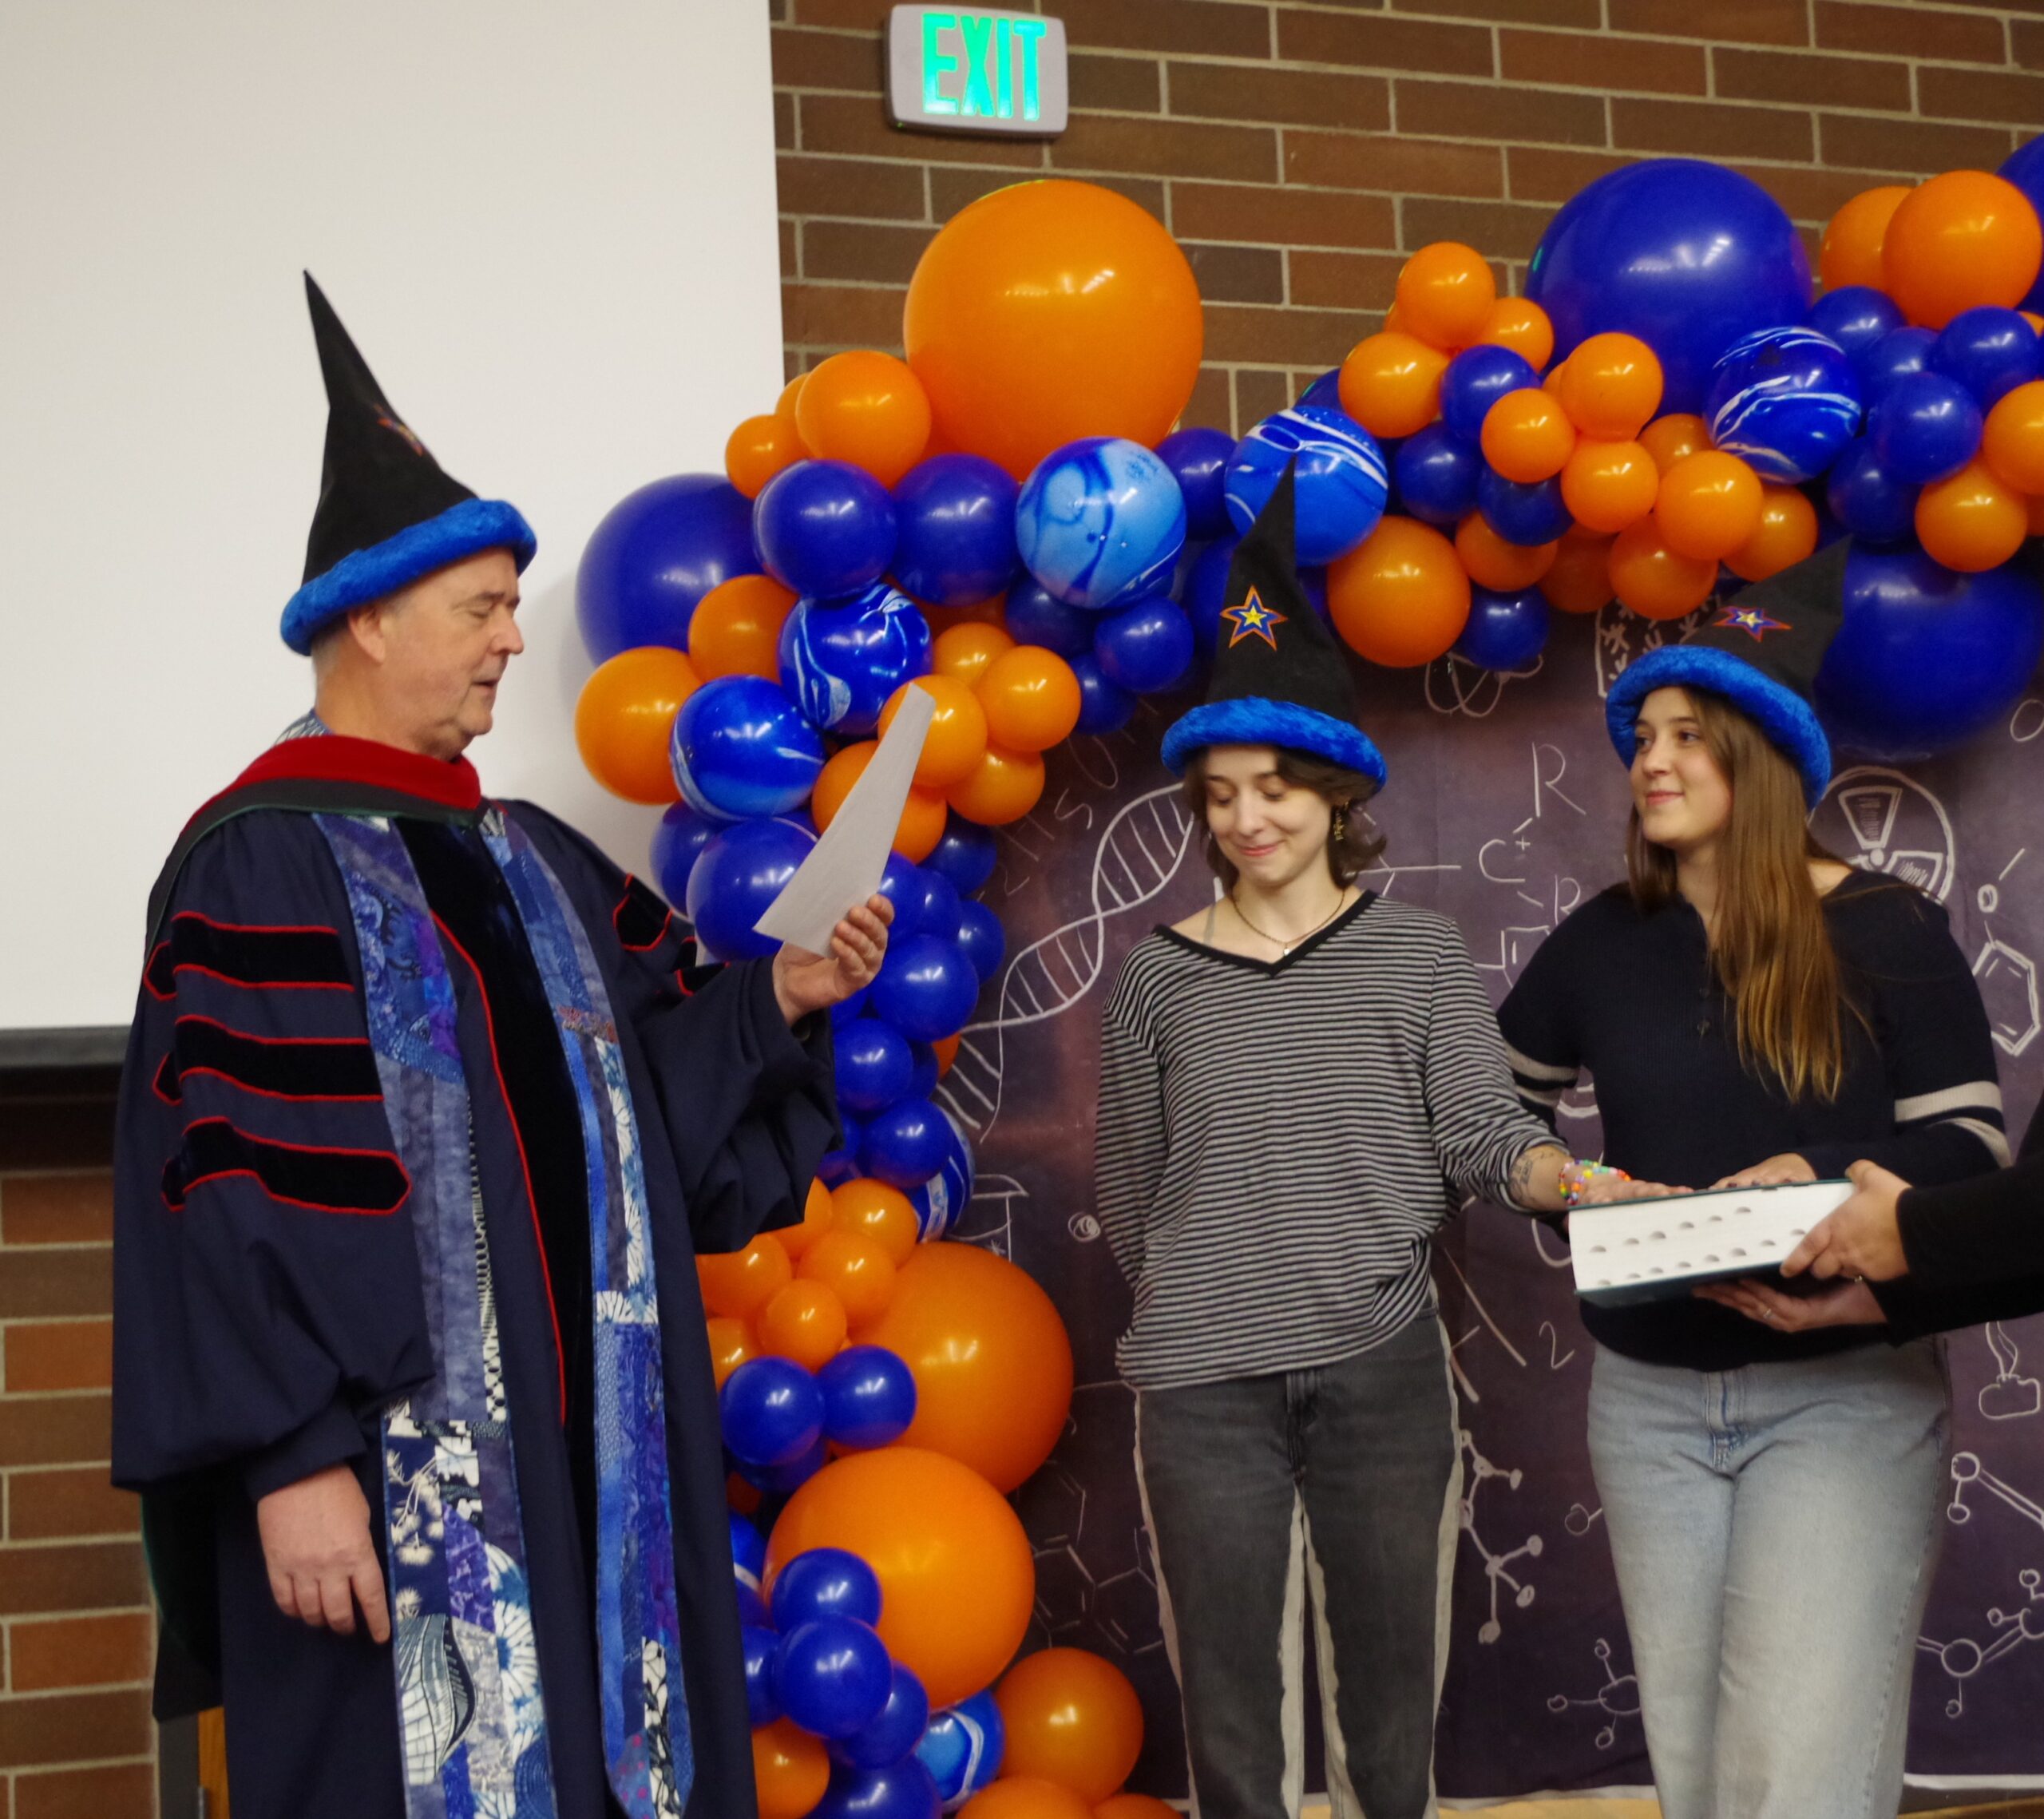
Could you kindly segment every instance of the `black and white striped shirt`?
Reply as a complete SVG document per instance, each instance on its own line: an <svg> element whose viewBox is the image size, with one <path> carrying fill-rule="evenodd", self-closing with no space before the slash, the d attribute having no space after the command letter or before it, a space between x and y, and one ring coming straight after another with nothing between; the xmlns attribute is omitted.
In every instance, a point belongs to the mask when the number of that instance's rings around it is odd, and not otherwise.
<svg viewBox="0 0 2044 1819"><path fill-rule="evenodd" d="M1130 953L1106 1009L1096 1162L1097 1210L1110 1245L1135 1294L1134 1318L1117 1351L1122 1375L1139 1389L1155 1389L1332 1364L1380 1344L1430 1307L1429 1238L1452 1207L1448 1189L1505 1202L1511 1167L1524 1151L1555 1139L1518 1105L1493 1013L1456 926L1434 912L1366 894L1328 928L1274 964L1223 953L1162 928Z"/></svg>

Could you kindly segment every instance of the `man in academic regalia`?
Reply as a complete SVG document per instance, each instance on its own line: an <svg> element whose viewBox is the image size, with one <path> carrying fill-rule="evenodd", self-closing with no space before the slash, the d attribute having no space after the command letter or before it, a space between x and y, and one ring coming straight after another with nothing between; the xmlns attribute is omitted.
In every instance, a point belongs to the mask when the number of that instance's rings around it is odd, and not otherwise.
<svg viewBox="0 0 2044 1819"><path fill-rule="evenodd" d="M152 898L144 979L123 1078L117 1160L113 1477L142 1493L164 1622L159 1716L223 1699L236 1819L751 1818L755 1809L715 1401L693 1260L798 1219L818 1160L837 1138L826 1009L873 977L886 940L878 899L838 925L831 952L699 971L668 909L574 831L529 804L487 799L462 751L490 727L497 688L521 643L514 615L533 534L512 505L478 499L443 472L394 410L311 279L307 283L330 404L322 491L284 640L313 660L315 708L187 826Z"/></svg>

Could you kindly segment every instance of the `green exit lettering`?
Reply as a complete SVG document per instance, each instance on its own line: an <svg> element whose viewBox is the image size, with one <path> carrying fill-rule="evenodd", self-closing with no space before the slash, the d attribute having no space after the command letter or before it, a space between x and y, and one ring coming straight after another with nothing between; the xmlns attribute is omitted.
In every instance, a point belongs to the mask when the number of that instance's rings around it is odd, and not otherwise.
<svg viewBox="0 0 2044 1819"><path fill-rule="evenodd" d="M1040 54L1046 27L1041 20L932 11L921 18L922 103L925 116L1035 121L1041 117Z"/></svg>

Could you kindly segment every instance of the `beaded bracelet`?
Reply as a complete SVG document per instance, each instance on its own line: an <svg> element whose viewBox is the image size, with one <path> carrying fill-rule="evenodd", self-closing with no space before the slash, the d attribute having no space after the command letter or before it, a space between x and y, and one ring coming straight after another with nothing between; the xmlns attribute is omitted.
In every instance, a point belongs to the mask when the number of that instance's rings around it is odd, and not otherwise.
<svg viewBox="0 0 2044 1819"><path fill-rule="evenodd" d="M1571 1211L1579 1204L1591 1183L1598 1179L1630 1180L1634 1178L1621 1168L1599 1162L1572 1159L1559 1171L1559 1186L1565 1207Z"/></svg>

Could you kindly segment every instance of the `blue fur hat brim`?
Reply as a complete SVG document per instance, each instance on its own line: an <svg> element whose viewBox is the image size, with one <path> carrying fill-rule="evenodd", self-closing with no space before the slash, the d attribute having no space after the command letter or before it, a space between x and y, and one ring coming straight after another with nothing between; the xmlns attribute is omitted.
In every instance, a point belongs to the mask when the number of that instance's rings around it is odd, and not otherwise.
<svg viewBox="0 0 2044 1819"><path fill-rule="evenodd" d="M521 513L505 501L469 498L366 549L357 550L300 587L285 607L280 631L287 646L300 656L309 654L314 638L323 627L354 607L379 600L450 564L497 547L509 549L521 573L536 553L536 537Z"/></svg>
<svg viewBox="0 0 2044 1819"><path fill-rule="evenodd" d="M1163 741L1162 755L1165 766L1180 775L1197 751L1218 745L1270 745L1305 751L1363 774L1380 787L1386 780L1385 763L1375 745L1355 726L1295 703L1246 696L1205 703L1190 710L1171 727Z"/></svg>
<svg viewBox="0 0 2044 1819"><path fill-rule="evenodd" d="M1606 729L1620 759L1630 766L1634 755L1636 723L1646 695L1660 688L1694 686L1723 696L1749 715L1795 765L1801 779L1807 803L1813 809L1823 796L1832 776L1832 759L1829 742L1811 705L1799 695L1729 652L1711 648L1676 645L1654 650L1628 667L1610 688L1606 703Z"/></svg>

